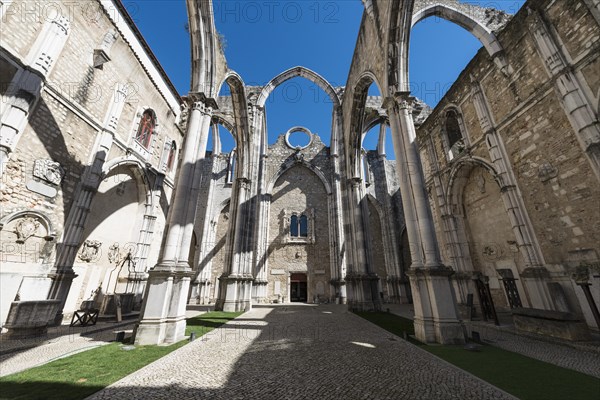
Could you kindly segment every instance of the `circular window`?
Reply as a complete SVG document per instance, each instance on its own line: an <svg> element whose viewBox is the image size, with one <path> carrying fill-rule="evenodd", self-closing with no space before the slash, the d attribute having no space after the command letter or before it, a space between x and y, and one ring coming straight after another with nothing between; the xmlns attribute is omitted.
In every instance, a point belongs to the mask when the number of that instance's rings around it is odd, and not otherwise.
<svg viewBox="0 0 600 400"><path fill-rule="evenodd" d="M313 139L312 134L308 129L301 127L296 127L291 129L287 132L285 137L286 143L290 148L295 149L304 149L311 145Z"/></svg>

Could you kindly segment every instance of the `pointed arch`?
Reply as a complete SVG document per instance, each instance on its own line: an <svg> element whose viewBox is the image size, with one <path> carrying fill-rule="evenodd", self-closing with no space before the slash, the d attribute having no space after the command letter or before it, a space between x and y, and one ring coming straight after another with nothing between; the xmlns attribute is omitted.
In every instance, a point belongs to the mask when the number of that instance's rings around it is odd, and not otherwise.
<svg viewBox="0 0 600 400"><path fill-rule="evenodd" d="M366 101L367 101L369 87L375 83L382 95L381 87L377 80L375 75L370 71L365 71L360 76L354 88L352 102L352 109L350 121L349 140L351 152L348 156L350 160L348 165L350 177L361 177L361 158L362 142L364 135Z"/></svg>
<svg viewBox="0 0 600 400"><path fill-rule="evenodd" d="M291 169L297 166L305 167L311 171L320 179L323 184L326 191L327 195L332 195L332 189L330 184L322 171L317 168L313 165L305 161L300 161L296 162L292 162L288 163L282 165L278 171L272 177L268 183L266 189L265 194L272 195L274 187L278 179L284 174Z"/></svg>
<svg viewBox="0 0 600 400"><path fill-rule="evenodd" d="M256 103L258 108L263 108L269 96L273 91L277 87L288 80L297 77L302 77L314 83L327 93L333 103L335 108L340 106L340 100L333 86L324 78L315 72L307 68L301 66L297 66L283 72L271 80L268 84L264 86L260 94Z"/></svg>
<svg viewBox="0 0 600 400"><path fill-rule="evenodd" d="M100 180L104 180L109 175L111 171L121 166L129 167L136 176L141 180L143 187L143 191L139 187L140 193L145 193L145 205L152 206L154 202L154 196L153 198L150 182L150 178L148 175L145 165L140 161L136 159L125 157L118 157L105 163Z"/></svg>
<svg viewBox="0 0 600 400"><path fill-rule="evenodd" d="M466 183L471 171L476 167L480 167L487 170L501 188L505 187L503 181L493 166L485 159L477 157L470 157L457 160L452 168L448 182L446 197L448 199L445 212L449 215L456 214L457 212L461 213L462 201L462 189Z"/></svg>
<svg viewBox="0 0 600 400"><path fill-rule="evenodd" d="M483 45L492 57L503 50L495 35L491 29L476 19L470 14L442 2L435 2L424 7L418 10L412 15L411 28L424 19L435 16L444 19L457 25L465 29L475 36Z"/></svg>
<svg viewBox="0 0 600 400"><path fill-rule="evenodd" d="M235 127L234 122L230 120L227 116L218 112L215 112L212 116L212 123L221 125L227 129L227 130L233 134L234 134Z"/></svg>
<svg viewBox="0 0 600 400"><path fill-rule="evenodd" d="M230 70L226 75L221 85L226 84L229 86L233 105L234 119L233 130L230 130L234 137L237 151L237 168L236 175L240 178L247 178L249 173L251 152L250 149L250 132L248 114L248 107L245 89L245 85L240 75L235 72Z"/></svg>

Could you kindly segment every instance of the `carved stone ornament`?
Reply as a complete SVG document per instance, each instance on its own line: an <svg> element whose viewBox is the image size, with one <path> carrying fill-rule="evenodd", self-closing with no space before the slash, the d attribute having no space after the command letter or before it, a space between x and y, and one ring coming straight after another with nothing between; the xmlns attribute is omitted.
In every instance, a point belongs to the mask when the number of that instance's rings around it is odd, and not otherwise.
<svg viewBox="0 0 600 400"><path fill-rule="evenodd" d="M579 285L585 285L589 284L589 272L588 267L584 264L583 263L573 269L572 274L572 279Z"/></svg>
<svg viewBox="0 0 600 400"><path fill-rule="evenodd" d="M481 194L485 194L486 192L486 187L485 189L486 182L484 177L483 174L479 174L477 178L477 185L479 190Z"/></svg>
<svg viewBox="0 0 600 400"><path fill-rule="evenodd" d="M109 261L110 263L119 264L121 260L121 255L119 249L119 243L115 243L109 247L108 256Z"/></svg>
<svg viewBox="0 0 600 400"><path fill-rule="evenodd" d="M27 217L19 221L15 228L15 231L17 235L17 239L16 242L21 244L25 242L29 238L34 235L38 228L40 224L35 218L31 217Z"/></svg>
<svg viewBox="0 0 600 400"><path fill-rule="evenodd" d="M542 182L546 182L558 176L558 169L548 162L544 163L539 167L538 176L541 181Z"/></svg>
<svg viewBox="0 0 600 400"><path fill-rule="evenodd" d="M86 240L83 244L82 249L78 257L81 261L88 262L88 263L97 260L99 255L99 251L102 244L100 241Z"/></svg>
<svg viewBox="0 0 600 400"><path fill-rule="evenodd" d="M39 178L57 186L61 183L63 179L65 174L64 170L59 163L51 160L35 160L34 166L33 177Z"/></svg>

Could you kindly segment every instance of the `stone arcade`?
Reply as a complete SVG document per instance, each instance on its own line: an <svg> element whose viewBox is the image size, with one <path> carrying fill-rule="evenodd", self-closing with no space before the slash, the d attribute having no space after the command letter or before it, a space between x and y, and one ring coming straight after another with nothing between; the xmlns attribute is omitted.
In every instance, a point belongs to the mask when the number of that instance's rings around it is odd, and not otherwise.
<svg viewBox="0 0 600 400"><path fill-rule="evenodd" d="M600 3L596 0L551 1L529 0L515 16L453 0L363 0L365 10L346 86L334 87L316 72L300 66L284 71L263 86L247 86L236 72L228 68L214 24L212 0L187 0L192 53L192 85L189 95L180 97L119 0L98 1L94 18L77 11L52 18L35 18L35 13L22 13L40 2L2 0L0 51L1 102L0 155L2 180L0 296L0 321L34 301L46 312L36 317L58 323L70 317L84 300L94 301L105 317L114 314L117 301L127 313L141 315L135 338L137 344L172 343L184 337L186 304L209 304L226 311L249 310L253 304L302 301L312 303L337 302L359 310L374 310L389 302L414 303L416 336L426 342L459 343L465 340L461 320L471 314L470 297L479 313L492 303L500 313L520 307L573 314L598 330L600 226L600 126L598 121L600 90ZM435 110L411 96L409 88L408 51L410 32L415 23L432 16L442 17L470 31L484 45ZM274 144L267 144L268 97L281 84L299 76L319 86L331 100L331 131L314 133L302 126L289 127ZM375 126L382 127L376 152L363 150L364 135ZM221 151L219 125L233 134L236 146L230 154ZM396 160L386 160L385 135L390 128ZM294 145L293 137L304 136L305 145ZM373 84L382 96L367 96ZM218 96L226 84L230 95Z"/></svg>

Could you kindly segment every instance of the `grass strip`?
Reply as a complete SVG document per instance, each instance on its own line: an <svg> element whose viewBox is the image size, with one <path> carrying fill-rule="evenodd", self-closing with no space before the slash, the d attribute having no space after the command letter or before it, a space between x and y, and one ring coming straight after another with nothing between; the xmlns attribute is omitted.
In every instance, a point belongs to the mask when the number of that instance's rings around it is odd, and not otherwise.
<svg viewBox="0 0 600 400"><path fill-rule="evenodd" d="M134 350L122 351L123 343L113 343L99 347L14 374L0 378L0 399L9 399L32 400L37 399L60 400L82 399L102 389L179 348L189 342L185 340L169 346L136 346ZM198 338L240 315L240 313L209 312L187 320L186 335L193 331Z"/></svg>
<svg viewBox="0 0 600 400"><path fill-rule="evenodd" d="M463 346L425 345L413 339L411 341L427 351L452 364L523 400L587 400L600 398L600 379L575 371L537 360L512 352L488 345L483 345L479 351L466 351ZM411 320L392 314L380 312L360 312L356 314L401 338L406 331L409 335L414 334L414 327Z"/></svg>

